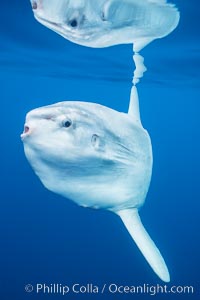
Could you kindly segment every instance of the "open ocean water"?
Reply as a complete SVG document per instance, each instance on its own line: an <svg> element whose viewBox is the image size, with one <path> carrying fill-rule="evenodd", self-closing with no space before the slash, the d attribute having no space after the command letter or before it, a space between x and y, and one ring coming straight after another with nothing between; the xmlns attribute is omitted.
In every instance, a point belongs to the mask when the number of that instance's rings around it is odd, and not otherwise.
<svg viewBox="0 0 200 300"><path fill-rule="evenodd" d="M144 224L164 256L171 275L171 281L167 286L192 286L195 291L188 293L180 289L175 293L160 293L153 296L153 292L144 294L118 293L69 293L63 296L59 293L36 293L36 284L83 285L91 284L99 286L114 284L121 286L144 285L148 286L164 285L152 271L134 243L118 217L106 211L87 209L82 208L44 188L26 160L20 138L26 113L34 108L64 100L76 100L97 102L120 111L127 112L134 65L132 59L132 45L124 45L101 49L86 48L69 42L41 25L35 20L28 0L1 1L0 59L1 131L1 159L0 180L1 184L0 221L0 300L55 299L107 299L185 299L200 299L199 255L200 251L200 225L199 221L200 199L200 38L199 1L174 0L181 11L181 19L178 27L171 35L153 42L141 52L145 59L145 64L148 70L138 86L142 121L152 140L154 158L153 175L146 202L140 213ZM26 292L24 287L29 283L35 289L31 292Z"/></svg>

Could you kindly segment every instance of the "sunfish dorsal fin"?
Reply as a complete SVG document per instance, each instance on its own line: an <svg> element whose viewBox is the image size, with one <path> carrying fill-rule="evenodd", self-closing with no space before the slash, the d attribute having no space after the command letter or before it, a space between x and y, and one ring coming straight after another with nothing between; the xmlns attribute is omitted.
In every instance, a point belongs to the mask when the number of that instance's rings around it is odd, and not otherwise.
<svg viewBox="0 0 200 300"><path fill-rule="evenodd" d="M166 282L169 282L170 280L168 269L162 256L160 252L155 244L145 229L143 225L139 216L138 211L137 209L126 209L124 210L118 211L117 214L119 215L130 234L133 239L144 256L149 264L157 275L161 278L160 279Z"/></svg>
<svg viewBox="0 0 200 300"><path fill-rule="evenodd" d="M134 122L135 122L139 125L141 126L140 112L139 105L139 100L136 86L134 86L136 85L132 86L130 98L129 108L128 111L128 115L130 115Z"/></svg>

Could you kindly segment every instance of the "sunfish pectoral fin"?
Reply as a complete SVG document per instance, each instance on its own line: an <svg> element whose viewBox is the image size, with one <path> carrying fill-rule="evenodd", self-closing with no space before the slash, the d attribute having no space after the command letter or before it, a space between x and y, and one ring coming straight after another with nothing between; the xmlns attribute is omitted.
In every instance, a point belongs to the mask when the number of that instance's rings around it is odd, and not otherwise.
<svg viewBox="0 0 200 300"><path fill-rule="evenodd" d="M138 213L137 209L126 209L124 210L118 211L117 213L120 217L125 225L131 236L137 245L149 264L157 275L159 276L162 281L169 282L170 280L170 276L165 262L160 252L151 238L145 229L142 223Z"/></svg>
<svg viewBox="0 0 200 300"><path fill-rule="evenodd" d="M141 123L140 115L139 102L138 96L137 87L134 85L131 90L130 100L128 112L128 115L132 118L133 122L137 123L140 126L142 126Z"/></svg>

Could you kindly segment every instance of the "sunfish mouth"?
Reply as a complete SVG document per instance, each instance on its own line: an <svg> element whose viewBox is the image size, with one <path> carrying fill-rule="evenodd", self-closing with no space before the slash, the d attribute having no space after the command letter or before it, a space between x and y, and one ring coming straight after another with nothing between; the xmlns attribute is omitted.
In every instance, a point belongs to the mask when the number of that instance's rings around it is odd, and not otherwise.
<svg viewBox="0 0 200 300"><path fill-rule="evenodd" d="M34 1L30 4L32 5L32 9L35 10L36 10L38 6L36 1Z"/></svg>
<svg viewBox="0 0 200 300"><path fill-rule="evenodd" d="M29 125L28 127L25 123L24 128L24 130L22 134L20 136L22 140L26 137L24 136L28 136L27 135L30 131Z"/></svg>

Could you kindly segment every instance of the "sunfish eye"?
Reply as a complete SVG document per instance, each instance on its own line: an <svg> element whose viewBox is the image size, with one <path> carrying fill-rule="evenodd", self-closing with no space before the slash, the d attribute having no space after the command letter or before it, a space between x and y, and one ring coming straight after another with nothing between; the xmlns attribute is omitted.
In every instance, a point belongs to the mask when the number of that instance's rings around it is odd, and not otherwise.
<svg viewBox="0 0 200 300"><path fill-rule="evenodd" d="M72 121L68 119L69 120L64 120L62 123L63 127L68 128L72 125Z"/></svg>
<svg viewBox="0 0 200 300"><path fill-rule="evenodd" d="M75 19L73 19L69 21L69 25L74 28L76 28L78 25L78 21Z"/></svg>

